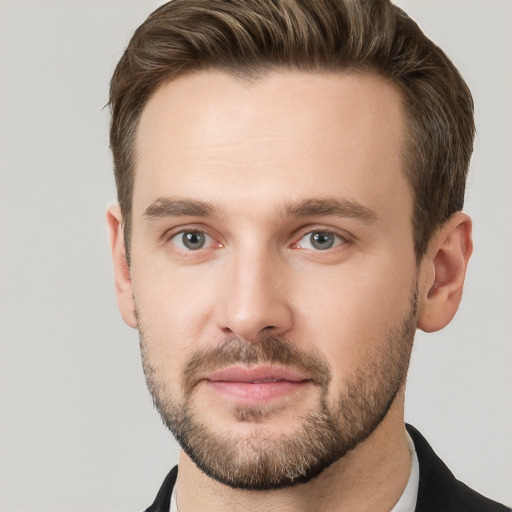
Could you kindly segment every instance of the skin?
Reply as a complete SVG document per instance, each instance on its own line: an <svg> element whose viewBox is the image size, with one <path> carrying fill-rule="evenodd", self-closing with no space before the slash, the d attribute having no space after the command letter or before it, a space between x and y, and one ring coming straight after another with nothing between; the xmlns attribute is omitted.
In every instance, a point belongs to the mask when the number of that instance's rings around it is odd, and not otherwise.
<svg viewBox="0 0 512 512"><path fill-rule="evenodd" d="M460 301L466 266L472 249L470 218L457 212L435 235L419 267L416 263L411 226L412 194L402 168L403 113L398 90L376 74L275 71L253 81L240 80L216 70L183 76L158 88L143 111L136 139L137 162L134 191L131 242L131 268L127 267L119 206L110 207L107 217L110 228L119 306L125 322L137 329L136 308L153 370L175 398L184 399L179 376L191 354L200 347L212 347L232 335L251 343L264 333L287 337L299 350L316 352L328 363L333 375L326 398L332 405L351 372L362 365L367 354L386 344L386 334L410 312L411 292L418 287L417 326L430 332L444 327L454 315ZM177 486L180 511L202 510L314 510L389 511L401 495L409 477L410 465L403 420L404 390L403 386L383 421L366 440L305 485L264 492L242 491L221 484L202 473L182 451ZM270 412L262 422L237 421L232 406L240 403L230 394L201 382L192 389L195 412L215 429L249 438L263 430L268 437L295 433L298 419L312 409L318 397L316 387L308 385L269 400ZM284 215L287 206L326 198L361 207L366 215L354 215L354 208L332 214ZM148 209L160 199L176 201L191 200L209 204L216 214L147 215ZM185 249L178 234L184 229L207 233L207 246L195 252ZM310 245L309 233L316 230L336 233L334 247L320 251Z"/></svg>

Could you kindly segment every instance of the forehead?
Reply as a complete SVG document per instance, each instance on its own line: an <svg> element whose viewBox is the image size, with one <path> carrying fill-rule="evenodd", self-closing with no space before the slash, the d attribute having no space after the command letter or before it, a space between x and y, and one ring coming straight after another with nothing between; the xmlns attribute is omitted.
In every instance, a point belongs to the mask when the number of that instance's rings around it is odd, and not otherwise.
<svg viewBox="0 0 512 512"><path fill-rule="evenodd" d="M294 71L271 72L255 80L245 80L217 71L201 71L163 84L150 98L141 116L136 139L136 164L133 212L140 212L158 197L176 196L215 202L227 202L226 207L235 210L249 204L261 209L273 203L277 208L280 201L299 201L308 196L338 196L361 203L373 203L376 208L390 208L388 195L398 192L398 196L406 196L402 206L409 209L410 194L402 167L402 142L404 131L404 119L400 94L394 85L377 74L363 73L314 73Z"/></svg>

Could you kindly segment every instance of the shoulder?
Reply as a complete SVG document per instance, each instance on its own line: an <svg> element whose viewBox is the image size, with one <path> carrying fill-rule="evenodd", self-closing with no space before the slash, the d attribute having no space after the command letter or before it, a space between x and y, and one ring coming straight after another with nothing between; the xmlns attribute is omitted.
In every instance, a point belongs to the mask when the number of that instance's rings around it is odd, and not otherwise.
<svg viewBox="0 0 512 512"><path fill-rule="evenodd" d="M493 512L511 512L509 508L483 496L455 478L453 474L437 455L422 435L413 427L407 424L407 429L414 443L418 457L420 469L420 477L416 512Z"/></svg>

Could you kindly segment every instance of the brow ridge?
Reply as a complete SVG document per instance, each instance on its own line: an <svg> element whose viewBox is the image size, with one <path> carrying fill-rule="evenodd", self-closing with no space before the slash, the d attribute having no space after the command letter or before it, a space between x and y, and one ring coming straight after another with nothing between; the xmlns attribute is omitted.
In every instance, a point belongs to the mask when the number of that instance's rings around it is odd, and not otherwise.
<svg viewBox="0 0 512 512"><path fill-rule="evenodd" d="M368 223L377 221L377 216L374 211L358 202L346 199L329 197L325 198L311 198L296 202L288 202L278 213L285 218L290 217L333 216L358 219ZM187 199L177 199L162 197L153 202L145 209L144 216L147 220L170 217L191 216L210 218L217 218L221 216L221 208L209 202ZM226 210L223 216L228 217Z"/></svg>
<svg viewBox="0 0 512 512"><path fill-rule="evenodd" d="M346 199L342 199L331 197L318 199L308 199L295 203L287 204L284 209L285 215L293 217L320 216L332 216L352 218L358 219L367 222L373 222L377 220L377 216L374 211L358 202Z"/></svg>
<svg viewBox="0 0 512 512"><path fill-rule="evenodd" d="M165 198L161 197L151 203L144 211L144 217L147 219L186 216L195 216L208 218L217 216L215 207L211 204L206 202L194 200L177 200L170 198Z"/></svg>

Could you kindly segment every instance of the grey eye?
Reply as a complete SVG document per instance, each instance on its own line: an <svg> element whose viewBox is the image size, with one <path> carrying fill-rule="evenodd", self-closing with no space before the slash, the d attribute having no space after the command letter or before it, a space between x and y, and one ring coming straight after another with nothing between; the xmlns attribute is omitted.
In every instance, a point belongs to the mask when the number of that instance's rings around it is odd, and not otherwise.
<svg viewBox="0 0 512 512"><path fill-rule="evenodd" d="M333 233L325 232L315 232L310 234L310 242L312 247L319 250L323 250L331 248L335 242L335 236Z"/></svg>
<svg viewBox="0 0 512 512"><path fill-rule="evenodd" d="M187 248L191 250L195 250L203 248L205 244L205 237L204 233L198 232L187 232L182 234L183 245Z"/></svg>
<svg viewBox="0 0 512 512"><path fill-rule="evenodd" d="M323 231L319 230L317 231L313 231L302 237L297 246L303 249L319 251L331 249L345 243L344 237L330 231Z"/></svg>
<svg viewBox="0 0 512 512"><path fill-rule="evenodd" d="M180 249L190 251L194 251L199 250L205 247L211 241L211 237L205 233L200 231L185 231L177 234L171 238L171 242Z"/></svg>

